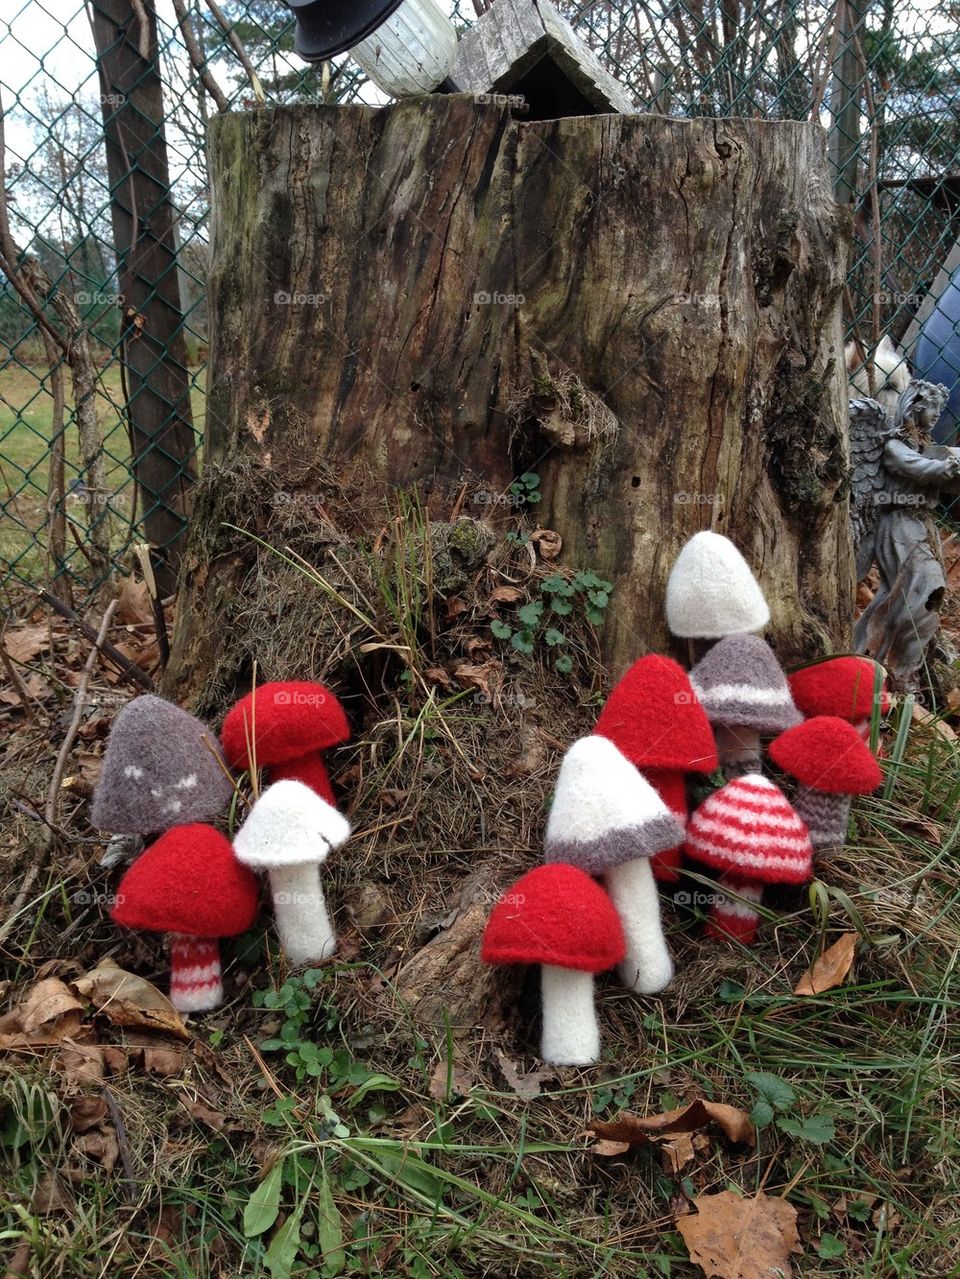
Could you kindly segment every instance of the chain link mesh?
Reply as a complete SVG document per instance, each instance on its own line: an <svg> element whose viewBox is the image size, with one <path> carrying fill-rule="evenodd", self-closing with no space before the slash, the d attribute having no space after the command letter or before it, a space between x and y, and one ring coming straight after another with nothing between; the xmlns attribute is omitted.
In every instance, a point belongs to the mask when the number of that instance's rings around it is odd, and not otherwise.
<svg viewBox="0 0 960 1279"><path fill-rule="evenodd" d="M103 92L88 9L29 1L0 23L0 85L5 111L7 204L16 247L38 260L51 285L72 300L87 331L95 369L96 441L82 441L68 363L6 278L0 291L0 575L4 581L96 586L163 512L170 540L185 520L183 494L196 472L195 450L203 432L208 208L203 138L212 103L192 66L172 0L158 0L156 39L174 226L168 272L175 272L181 315L159 345L131 376L122 354L151 339L120 295L112 202L130 174L111 184L105 152L105 129L122 104ZM918 374L948 384L952 395L943 426L951 431L960 415L960 35L957 4L853 0L590 0L560 5L568 19L643 109L675 115L820 120L827 129L836 193L854 208L855 234L844 308L848 335L869 349L885 334L902 346ZM378 101L376 93L349 58L327 69L303 65L293 54L293 23L281 0L221 0L222 25L205 0L177 0L198 46L232 110L258 109L259 103ZM137 396L159 394L167 413L146 441L136 433ZM160 364L185 368L182 394L166 397L152 384ZM135 480L148 451L165 466L163 482L154 490ZM452 17L463 27L473 22L491 0L455 0ZM149 168L150 147L125 157L134 174ZM164 282L160 272L138 310L151 306ZM63 320L48 297L43 315L62 332ZM241 65L233 40L243 47L255 76Z"/></svg>

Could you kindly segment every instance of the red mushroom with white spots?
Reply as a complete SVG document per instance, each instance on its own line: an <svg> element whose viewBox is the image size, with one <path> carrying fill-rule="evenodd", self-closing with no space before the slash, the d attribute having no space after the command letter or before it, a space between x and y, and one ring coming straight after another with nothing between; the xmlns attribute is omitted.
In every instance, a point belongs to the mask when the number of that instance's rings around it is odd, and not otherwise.
<svg viewBox="0 0 960 1279"><path fill-rule="evenodd" d="M641 772L682 825L688 814L686 779L688 773L709 774L719 766L712 728L683 668L670 658L649 654L637 660L612 690L596 723L594 733L609 740ZM653 873L658 880L677 883L681 854L679 846L659 852L650 860Z"/></svg>
<svg viewBox="0 0 960 1279"><path fill-rule="evenodd" d="M758 910L764 885L779 883L803 884L811 879L813 850L807 827L776 784L756 773L734 779L708 797L689 818L684 847L691 858L721 872L720 892L709 913L707 935L730 938L746 943L754 941L759 923Z"/></svg>
<svg viewBox="0 0 960 1279"><path fill-rule="evenodd" d="M229 840L213 827L197 823L175 827L162 836L135 861L120 881L111 914L116 923L134 929L170 934L170 1000L180 1012L204 1011L218 1007L223 999L218 939L246 932L256 919L260 891L255 876L236 861Z"/></svg>

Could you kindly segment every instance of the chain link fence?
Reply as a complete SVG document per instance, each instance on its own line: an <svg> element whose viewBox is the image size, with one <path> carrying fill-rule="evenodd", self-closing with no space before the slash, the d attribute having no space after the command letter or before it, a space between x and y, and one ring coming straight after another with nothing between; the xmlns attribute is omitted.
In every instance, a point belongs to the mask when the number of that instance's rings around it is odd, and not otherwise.
<svg viewBox="0 0 960 1279"><path fill-rule="evenodd" d="M116 566L129 566L132 543L144 540L156 548L158 570L173 566L188 514L204 420L208 200L203 142L209 113L218 109L257 110L275 103L377 101L378 94L348 58L324 67L305 67L293 53L293 22L280 0L157 0L90 0L65 17L62 7L29 0L0 23L0 93L3 99L6 191L0 298L0 578L45 585L68 601L76 586L95 587ZM643 109L680 116L740 116L821 121L827 129L836 194L854 208L855 236L844 308L849 337L869 352L884 334L905 353L915 371L952 389L941 438L953 439L960 406L960 5L926 0L837 0L589 0L561 4L564 14ZM489 7L490 0L455 0L453 18L464 27Z"/></svg>

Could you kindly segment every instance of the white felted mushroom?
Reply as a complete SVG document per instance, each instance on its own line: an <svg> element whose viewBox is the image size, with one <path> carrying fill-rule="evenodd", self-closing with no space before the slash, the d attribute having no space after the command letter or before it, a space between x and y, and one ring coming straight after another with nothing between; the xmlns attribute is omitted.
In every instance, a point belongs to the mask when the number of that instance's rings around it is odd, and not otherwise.
<svg viewBox="0 0 960 1279"><path fill-rule="evenodd" d="M641 774L608 739L592 735L575 741L564 756L548 820L545 841L545 861L571 864L593 875L600 875L622 922L627 953L617 967L624 985L638 993L651 994L663 990L673 978L674 965L662 931L659 896L649 860L656 853L676 846L683 838L683 826Z"/></svg>
<svg viewBox="0 0 960 1279"><path fill-rule="evenodd" d="M236 858L250 868L267 871L282 950L290 962L297 965L326 959L335 952L337 943L321 886L319 868L330 852L345 843L352 831L346 818L309 787L295 780L280 780L264 790L233 840Z"/></svg>
<svg viewBox="0 0 960 1279"><path fill-rule="evenodd" d="M682 638L715 639L741 632L755 632L764 628L770 620L769 609L760 587L744 558L728 537L709 531L703 531L693 536L682 548L670 572L666 592L666 616L670 632Z"/></svg>

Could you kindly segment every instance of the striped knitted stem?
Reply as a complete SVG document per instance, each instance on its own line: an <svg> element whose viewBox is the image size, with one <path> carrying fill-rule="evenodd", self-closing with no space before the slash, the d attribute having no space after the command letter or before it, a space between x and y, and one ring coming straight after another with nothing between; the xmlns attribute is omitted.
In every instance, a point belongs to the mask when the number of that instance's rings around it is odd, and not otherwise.
<svg viewBox="0 0 960 1279"><path fill-rule="evenodd" d="M762 754L759 732L755 729L741 726L727 726L716 723L714 730L716 744L721 769L728 780L751 773L759 772L761 768Z"/></svg>
<svg viewBox="0 0 960 1279"><path fill-rule="evenodd" d="M726 875L719 880L718 889L727 888L735 897L719 891L716 900L711 906L705 931L707 937L738 941L744 944L750 944L755 940L759 923L759 915L751 903L759 904L762 897L762 884Z"/></svg>
<svg viewBox="0 0 960 1279"><path fill-rule="evenodd" d="M206 1011L218 1007L223 999L219 945L217 939L199 938L177 934L170 934L170 997L172 1005L180 1012L193 1012Z"/></svg>
<svg viewBox="0 0 960 1279"><path fill-rule="evenodd" d="M643 774L670 810L685 825L688 813L685 775L681 772L656 769L644 769ZM676 884L680 878L678 870L683 863L683 853L679 846L656 853L649 861L656 881Z"/></svg>
<svg viewBox="0 0 960 1279"><path fill-rule="evenodd" d="M809 828L811 841L815 850L842 846L846 840L852 800L849 796L813 790L803 786L798 786L795 801L796 811Z"/></svg>

